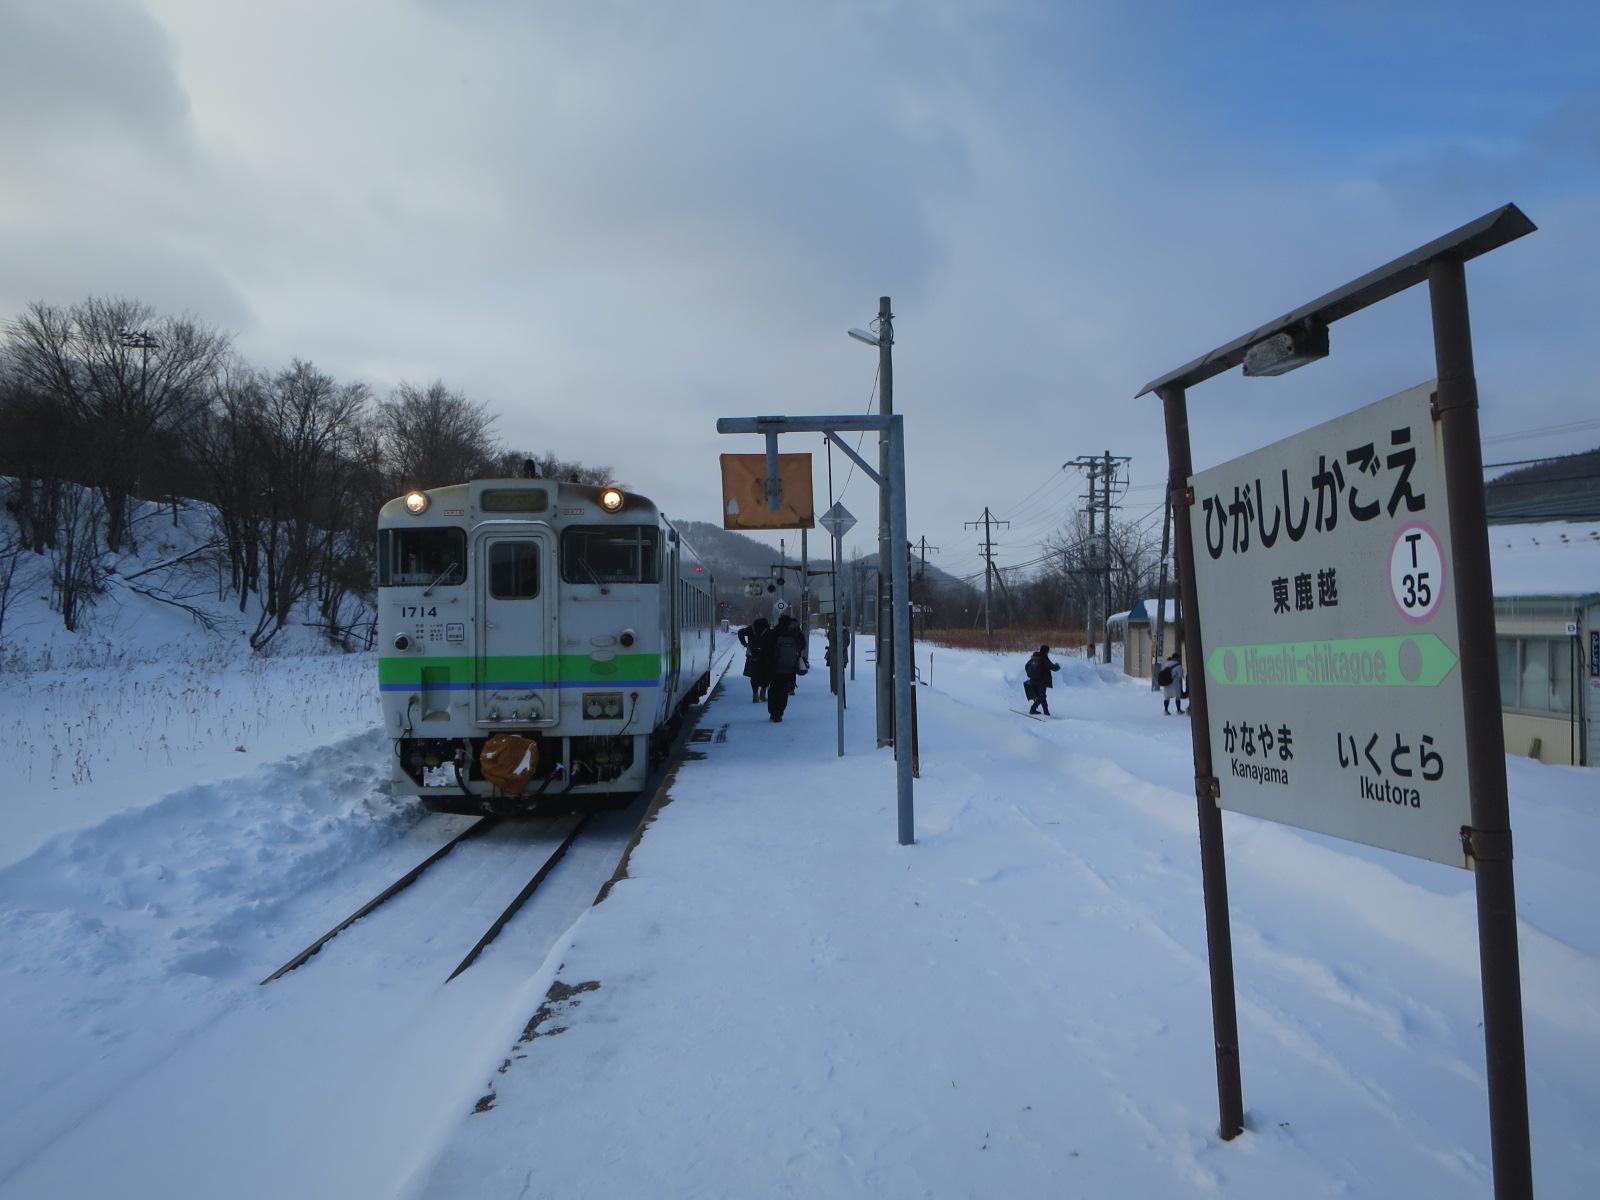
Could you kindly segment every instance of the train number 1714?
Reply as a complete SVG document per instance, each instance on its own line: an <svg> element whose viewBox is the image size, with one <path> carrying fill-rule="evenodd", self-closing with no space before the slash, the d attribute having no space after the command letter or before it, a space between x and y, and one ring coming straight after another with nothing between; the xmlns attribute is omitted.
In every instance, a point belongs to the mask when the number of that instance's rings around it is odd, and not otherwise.
<svg viewBox="0 0 1600 1200"><path fill-rule="evenodd" d="M437 606L402 605L400 609L401 618L437 617Z"/></svg>

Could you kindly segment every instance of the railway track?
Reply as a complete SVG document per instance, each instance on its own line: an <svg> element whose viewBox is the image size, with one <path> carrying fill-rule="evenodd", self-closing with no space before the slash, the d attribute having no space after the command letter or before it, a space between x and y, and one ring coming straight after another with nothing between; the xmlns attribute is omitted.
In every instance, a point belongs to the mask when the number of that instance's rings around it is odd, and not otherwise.
<svg viewBox="0 0 1600 1200"><path fill-rule="evenodd" d="M525 905L558 864L585 827L590 815L589 811L555 817L521 818L517 827L528 830L547 849L553 839L555 844L522 888L500 912L447 978L448 983L470 967ZM412 886L430 870L464 844L477 840L508 820L497 816L484 816L453 837L260 981L263 986L294 972L320 953L329 942ZM698 718L714 695L734 655L721 655L713 668L713 684L703 701L689 709L666 758L653 774L643 794L645 815L653 814L662 790L682 761ZM608 890L613 879L601 891Z"/></svg>
<svg viewBox="0 0 1600 1200"><path fill-rule="evenodd" d="M447 857L462 844L479 838L502 823L502 818L487 815L450 840L354 911L261 981L263 986L279 979L303 966L337 936L417 882L428 870ZM495 939L557 865L581 832L588 819L588 812L552 818L532 818L525 823L539 833L556 839L556 844L522 888L500 912L483 935L447 978L447 982L466 970Z"/></svg>

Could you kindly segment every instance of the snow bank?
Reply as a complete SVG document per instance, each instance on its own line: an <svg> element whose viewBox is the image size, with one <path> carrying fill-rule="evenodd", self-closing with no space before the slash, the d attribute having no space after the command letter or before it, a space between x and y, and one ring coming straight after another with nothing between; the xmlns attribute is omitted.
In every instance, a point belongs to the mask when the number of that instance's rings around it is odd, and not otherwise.
<svg viewBox="0 0 1600 1200"><path fill-rule="evenodd" d="M0 1055L8 1085L0 1099L0 1181L42 1149L185 1036L235 1003L264 937L278 937L276 916L285 903L398 838L421 814L414 801L396 802L374 786L374 766L385 761L387 746L380 732L371 731L223 784L189 786L144 807L118 813L85 830L57 835L22 860L0 869Z"/></svg>

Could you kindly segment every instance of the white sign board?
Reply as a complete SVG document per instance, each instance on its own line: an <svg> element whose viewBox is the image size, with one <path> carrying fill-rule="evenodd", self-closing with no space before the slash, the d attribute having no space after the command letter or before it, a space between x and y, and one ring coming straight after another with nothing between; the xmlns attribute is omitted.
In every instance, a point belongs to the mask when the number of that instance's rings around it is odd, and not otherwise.
<svg viewBox="0 0 1600 1200"><path fill-rule="evenodd" d="M839 502L835 502L817 522L835 538L843 538L857 522L853 515Z"/></svg>
<svg viewBox="0 0 1600 1200"><path fill-rule="evenodd" d="M1456 610L1441 437L1430 411L1435 384L1425 384L1194 476L1191 520L1213 767L1220 784L1220 807L1448 864L1466 867L1459 830L1470 821Z"/></svg>

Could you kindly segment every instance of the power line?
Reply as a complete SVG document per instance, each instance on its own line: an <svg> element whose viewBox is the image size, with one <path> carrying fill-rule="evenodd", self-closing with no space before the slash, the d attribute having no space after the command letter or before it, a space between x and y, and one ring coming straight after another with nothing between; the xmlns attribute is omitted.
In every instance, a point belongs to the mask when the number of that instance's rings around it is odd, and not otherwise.
<svg viewBox="0 0 1600 1200"><path fill-rule="evenodd" d="M1519 431L1482 438L1483 445L1497 444L1543 436L1600 427L1600 419L1588 419Z"/></svg>

